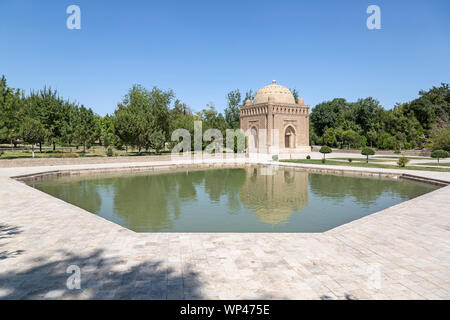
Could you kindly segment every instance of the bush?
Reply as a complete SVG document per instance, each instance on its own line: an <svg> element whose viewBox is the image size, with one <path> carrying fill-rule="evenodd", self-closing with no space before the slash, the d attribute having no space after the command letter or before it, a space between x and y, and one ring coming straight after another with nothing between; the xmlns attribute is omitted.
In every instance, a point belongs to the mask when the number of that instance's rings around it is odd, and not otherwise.
<svg viewBox="0 0 450 320"><path fill-rule="evenodd" d="M396 138L387 133L384 133L380 135L377 142L377 146L379 149L390 150L388 149L392 150L395 149L396 145Z"/></svg>
<svg viewBox="0 0 450 320"><path fill-rule="evenodd" d="M72 152L66 152L68 153L61 152L63 153L57 153L59 154L52 155L52 157L57 158L77 158L80 156L76 153Z"/></svg>
<svg viewBox="0 0 450 320"><path fill-rule="evenodd" d="M443 150L436 150L432 152L431 157L433 158L437 158L438 165L439 167L439 159L441 158L445 158L449 157L449 153L447 151Z"/></svg>
<svg viewBox="0 0 450 320"><path fill-rule="evenodd" d="M113 149L110 147L108 147L107 151L106 155L107 153L107 157L112 157L113 155Z"/></svg>
<svg viewBox="0 0 450 320"><path fill-rule="evenodd" d="M323 145L319 151L321 153L325 155L325 154L333 152L331 151L333 150L329 147L325 145L324 146Z"/></svg>
<svg viewBox="0 0 450 320"><path fill-rule="evenodd" d="M427 144L427 146L435 150L441 150L450 151L450 126L445 128L433 130L430 134L430 143Z"/></svg>
<svg viewBox="0 0 450 320"><path fill-rule="evenodd" d="M409 161L409 159L404 156L403 156L399 158L397 164L401 167L405 167L406 165Z"/></svg>
<svg viewBox="0 0 450 320"><path fill-rule="evenodd" d="M329 147L325 145L324 146L323 145L319 151L319 152L323 154L323 158L322 163L325 163L325 156L327 153L331 153L332 151L333 150Z"/></svg>
<svg viewBox="0 0 450 320"><path fill-rule="evenodd" d="M400 150L396 150L395 149L394 154L400 154L401 153Z"/></svg>
<svg viewBox="0 0 450 320"><path fill-rule="evenodd" d="M368 163L369 157L370 155L374 155L375 154L375 150L371 148L367 147L366 147L362 149L361 154L366 156L366 163Z"/></svg>
<svg viewBox="0 0 450 320"><path fill-rule="evenodd" d="M311 158L310 154L309 156L308 154L306 157L307 160L310 160Z"/></svg>
<svg viewBox="0 0 450 320"><path fill-rule="evenodd" d="M273 155L272 158L273 161L278 161L279 159L278 155Z"/></svg>
<svg viewBox="0 0 450 320"><path fill-rule="evenodd" d="M350 157L348 160L349 163L352 163L352 159Z"/></svg>

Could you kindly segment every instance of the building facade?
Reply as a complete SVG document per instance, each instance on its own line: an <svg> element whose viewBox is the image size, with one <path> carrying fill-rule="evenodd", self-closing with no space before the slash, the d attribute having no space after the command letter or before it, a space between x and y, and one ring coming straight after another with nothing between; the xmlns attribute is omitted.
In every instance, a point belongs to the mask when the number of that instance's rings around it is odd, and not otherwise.
<svg viewBox="0 0 450 320"><path fill-rule="evenodd" d="M309 105L305 105L303 98L298 98L297 102L289 89L283 86L276 84L275 79L271 85L265 86L258 91L255 96L253 102L247 99L240 110L240 127L246 134L248 138L248 148L250 152L266 153L270 154L299 153L306 153L311 151L309 143Z"/></svg>

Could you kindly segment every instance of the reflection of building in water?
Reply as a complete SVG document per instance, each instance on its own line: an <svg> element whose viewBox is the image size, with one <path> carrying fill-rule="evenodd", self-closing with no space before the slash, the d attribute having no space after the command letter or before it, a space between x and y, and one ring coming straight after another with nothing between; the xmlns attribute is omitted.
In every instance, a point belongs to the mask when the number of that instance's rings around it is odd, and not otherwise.
<svg viewBox="0 0 450 320"><path fill-rule="evenodd" d="M298 211L308 203L308 173L303 171L285 170L274 170L272 175L263 174L262 168L248 168L245 184L240 188L240 199L243 205L249 210L253 212L258 219L262 222L274 225L286 222L290 217L294 211Z"/></svg>

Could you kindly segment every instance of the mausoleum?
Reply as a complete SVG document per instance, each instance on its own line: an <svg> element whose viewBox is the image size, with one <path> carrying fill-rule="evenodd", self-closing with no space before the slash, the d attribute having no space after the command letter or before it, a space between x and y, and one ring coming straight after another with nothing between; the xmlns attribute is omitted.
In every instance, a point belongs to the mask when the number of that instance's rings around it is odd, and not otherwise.
<svg viewBox="0 0 450 320"><path fill-rule="evenodd" d="M286 87L277 84L275 80L271 84L260 89L256 94L253 101L247 99L240 110L240 123L241 129L245 132L248 137L248 147L250 152L254 152L274 154L297 153L306 153L311 151L309 143L309 110L310 106L305 104L303 98L300 98L296 101L291 91Z"/></svg>

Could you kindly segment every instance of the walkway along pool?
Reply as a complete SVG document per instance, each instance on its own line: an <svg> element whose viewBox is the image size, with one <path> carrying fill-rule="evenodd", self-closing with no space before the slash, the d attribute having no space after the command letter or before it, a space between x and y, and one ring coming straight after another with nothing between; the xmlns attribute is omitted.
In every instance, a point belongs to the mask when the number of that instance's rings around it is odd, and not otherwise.
<svg viewBox="0 0 450 320"><path fill-rule="evenodd" d="M71 176L65 176L28 182L33 187L136 232L323 232L333 228L437 189L437 186L403 180L313 173L288 167L248 167L211 169L179 169L171 170L117 173Z"/></svg>

